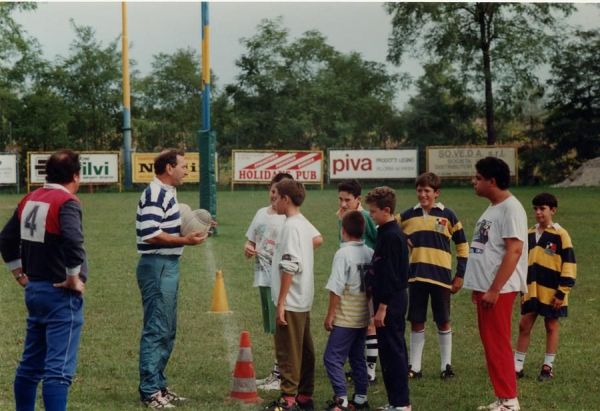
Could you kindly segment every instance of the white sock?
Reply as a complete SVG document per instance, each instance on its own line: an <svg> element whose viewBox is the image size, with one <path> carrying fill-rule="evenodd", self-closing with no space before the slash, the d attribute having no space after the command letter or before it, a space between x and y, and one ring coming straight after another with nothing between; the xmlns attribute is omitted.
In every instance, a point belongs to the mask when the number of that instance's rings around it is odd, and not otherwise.
<svg viewBox="0 0 600 411"><path fill-rule="evenodd" d="M376 364L378 356L378 341L376 335L370 335L366 336L366 340L365 344L366 350L365 349L366 357L366 362Z"/></svg>
<svg viewBox="0 0 600 411"><path fill-rule="evenodd" d="M522 371L524 367L524 363L526 355L526 353L522 352L515 351L514 357L514 361L515 371L518 372Z"/></svg>
<svg viewBox="0 0 600 411"><path fill-rule="evenodd" d="M359 405L364 404L367 400L367 395L363 395L355 394L353 399L354 403L358 404Z"/></svg>
<svg viewBox="0 0 600 411"><path fill-rule="evenodd" d="M441 366L441 371L446 371L446 365L451 365L452 347L452 330L442 331L438 331L438 336L440 348Z"/></svg>
<svg viewBox="0 0 600 411"><path fill-rule="evenodd" d="M544 365L547 365L551 367L551 368L553 367L553 363L555 359L556 354L554 353L545 353L544 361Z"/></svg>
<svg viewBox="0 0 600 411"><path fill-rule="evenodd" d="M348 399L347 395L343 396L337 397L342 400L342 404L340 404L344 407L348 407Z"/></svg>
<svg viewBox="0 0 600 411"><path fill-rule="evenodd" d="M411 330L410 341L410 364L413 371L417 372L421 371L422 353L424 348L425 338L425 329L416 332Z"/></svg>

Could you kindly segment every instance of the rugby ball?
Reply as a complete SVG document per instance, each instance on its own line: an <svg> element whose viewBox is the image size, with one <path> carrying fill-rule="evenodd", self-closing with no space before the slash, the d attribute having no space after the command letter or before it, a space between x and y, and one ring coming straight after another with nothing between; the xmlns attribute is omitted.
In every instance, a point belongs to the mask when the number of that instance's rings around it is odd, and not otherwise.
<svg viewBox="0 0 600 411"><path fill-rule="evenodd" d="M202 209L191 210L191 209L188 205L179 203L179 206L181 218L181 234L185 236L192 232L200 232L204 234L210 230L212 221L212 217L209 211Z"/></svg>

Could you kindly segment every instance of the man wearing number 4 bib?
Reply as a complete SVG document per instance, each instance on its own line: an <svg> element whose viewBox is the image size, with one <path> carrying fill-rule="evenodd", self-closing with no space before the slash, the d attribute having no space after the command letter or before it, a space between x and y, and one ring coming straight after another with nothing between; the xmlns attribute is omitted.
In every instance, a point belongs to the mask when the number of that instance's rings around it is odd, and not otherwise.
<svg viewBox="0 0 600 411"><path fill-rule="evenodd" d="M17 369L14 384L16 411L34 411L37 385L42 380L42 395L46 411L66 411L69 386L75 373L81 328L83 324L83 295L87 273L86 257L83 245L82 216L79 200L75 195L79 187L81 166L78 154L70 150L61 150L51 155L46 164L46 184L23 198L0 234L0 252L19 285L25 287L25 302L28 310L27 327L23 356Z"/></svg>

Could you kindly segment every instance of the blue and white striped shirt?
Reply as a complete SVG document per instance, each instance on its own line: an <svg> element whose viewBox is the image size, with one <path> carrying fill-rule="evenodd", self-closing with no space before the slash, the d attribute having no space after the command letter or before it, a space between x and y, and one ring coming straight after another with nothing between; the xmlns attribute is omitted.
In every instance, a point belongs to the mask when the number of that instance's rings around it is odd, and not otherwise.
<svg viewBox="0 0 600 411"><path fill-rule="evenodd" d="M136 219L136 233L138 254L182 255L183 250L183 246L172 245L152 244L145 242L163 232L176 237L180 237L181 220L180 215L179 208L176 197L176 191L175 187L162 183L159 179L155 177L142 194L137 208Z"/></svg>

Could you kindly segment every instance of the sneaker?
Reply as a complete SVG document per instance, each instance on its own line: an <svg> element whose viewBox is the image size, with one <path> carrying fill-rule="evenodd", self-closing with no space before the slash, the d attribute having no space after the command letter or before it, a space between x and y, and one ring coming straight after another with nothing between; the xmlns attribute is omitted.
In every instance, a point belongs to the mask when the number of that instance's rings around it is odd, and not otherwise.
<svg viewBox="0 0 600 411"><path fill-rule="evenodd" d="M282 397L279 398L268 405L262 410L267 411L298 411L302 410L297 406L296 402L290 405L289 406L287 401Z"/></svg>
<svg viewBox="0 0 600 411"><path fill-rule="evenodd" d="M386 406L376 408L376 411L411 411L411 405L400 407L395 407L388 404L389 405L384 405Z"/></svg>
<svg viewBox="0 0 600 411"><path fill-rule="evenodd" d="M305 411L314 411L314 403L312 399L301 401L299 399L297 395L296 400L296 405L298 409L298 410Z"/></svg>
<svg viewBox="0 0 600 411"><path fill-rule="evenodd" d="M492 403L485 406L481 406L476 409L480 410L480 411L484 410L493 411L520 411L520 406L517 398L507 399L503 399L499 398Z"/></svg>
<svg viewBox="0 0 600 411"><path fill-rule="evenodd" d="M328 401L327 405L324 411L349 411L350 409L349 407L341 405L343 404L343 400L340 398L334 396L332 400Z"/></svg>
<svg viewBox="0 0 600 411"><path fill-rule="evenodd" d="M352 400L349 401L349 407L347 407L351 410L360 410L369 411L370 409L368 401L363 402L365 403L357 404L355 401L355 396L357 395L353 395Z"/></svg>
<svg viewBox="0 0 600 411"><path fill-rule="evenodd" d="M554 376L552 371L552 367L546 364L544 364L538 376L538 381L545 381L553 379Z"/></svg>
<svg viewBox="0 0 600 411"><path fill-rule="evenodd" d="M445 370L441 371L440 378L444 380L450 379L455 377L455 374L450 364L447 364Z"/></svg>
<svg viewBox="0 0 600 411"><path fill-rule="evenodd" d="M422 371L413 371L411 367L411 365L409 365L408 376L409 379L421 379L422 377Z"/></svg>
<svg viewBox="0 0 600 411"><path fill-rule="evenodd" d="M516 371L516 378L519 379L523 378L525 376L524 371L525 370L519 370L521 371Z"/></svg>
<svg viewBox="0 0 600 411"><path fill-rule="evenodd" d="M153 409L158 409L177 408L172 404L163 396L161 391L157 391L146 399L142 399L142 403L147 407Z"/></svg>
<svg viewBox="0 0 600 411"><path fill-rule="evenodd" d="M267 378L258 380L256 381L257 389L261 390L266 391L280 390L280 374L278 373L272 372Z"/></svg>
<svg viewBox="0 0 600 411"><path fill-rule="evenodd" d="M173 391L168 387L165 388L161 390L161 391L163 398L165 398L169 403L174 402L182 402L187 401L187 398L183 397L179 395Z"/></svg>

